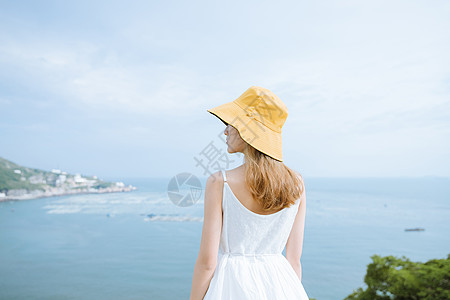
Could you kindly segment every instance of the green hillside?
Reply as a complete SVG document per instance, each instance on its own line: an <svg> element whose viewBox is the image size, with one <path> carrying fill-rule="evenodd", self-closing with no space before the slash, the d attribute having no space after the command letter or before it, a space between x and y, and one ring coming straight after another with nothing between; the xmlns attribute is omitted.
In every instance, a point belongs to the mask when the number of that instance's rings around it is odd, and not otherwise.
<svg viewBox="0 0 450 300"><path fill-rule="evenodd" d="M0 192L8 191L12 189L43 190L43 185L30 183L28 179L32 177L42 175L44 178L53 173L43 171L38 169L34 169L21 166L0 157ZM15 170L20 170L20 173Z"/></svg>
<svg viewBox="0 0 450 300"><path fill-rule="evenodd" d="M45 191L50 187L64 187L70 189L81 189L87 186L98 189L111 187L115 183L106 182L90 176L73 175L62 172L60 170L46 171L22 166L0 157L0 192L6 193L10 190L19 190L24 189L28 191L39 190Z"/></svg>

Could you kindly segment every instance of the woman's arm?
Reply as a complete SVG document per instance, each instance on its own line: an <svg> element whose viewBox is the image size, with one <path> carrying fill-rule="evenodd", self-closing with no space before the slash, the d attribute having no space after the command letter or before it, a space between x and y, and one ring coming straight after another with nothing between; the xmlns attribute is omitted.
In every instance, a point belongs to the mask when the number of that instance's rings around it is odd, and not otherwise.
<svg viewBox="0 0 450 300"><path fill-rule="evenodd" d="M214 273L217 262L217 258L222 228L222 207L223 187L224 181L220 172L220 171L211 175L207 180L205 188L204 217L201 241L199 253L195 265L193 275L191 292L190 296L190 300L202 300L204 297Z"/></svg>
<svg viewBox="0 0 450 300"><path fill-rule="evenodd" d="M301 281L302 275L301 264L300 260L301 258L303 245L304 229L306 209L306 192L304 188L301 198L301 203L294 221L293 226L286 245L286 258L292 266Z"/></svg>
<svg viewBox="0 0 450 300"><path fill-rule="evenodd" d="M296 263L289 261L291 265L296 273L300 280L301 282L302 276L301 262L297 263Z"/></svg>

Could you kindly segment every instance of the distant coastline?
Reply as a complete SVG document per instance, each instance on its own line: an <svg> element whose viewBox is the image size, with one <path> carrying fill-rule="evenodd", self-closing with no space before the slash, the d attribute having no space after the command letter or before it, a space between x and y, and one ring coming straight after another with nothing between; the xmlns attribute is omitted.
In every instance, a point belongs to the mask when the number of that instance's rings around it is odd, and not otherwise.
<svg viewBox="0 0 450 300"><path fill-rule="evenodd" d="M9 201L30 200L40 198L49 197L70 195L81 194L96 194L109 193L128 192L138 189L132 185L124 187L114 187L94 189L95 188L85 189L69 190L61 189L52 189L43 191L39 190L25 191L27 190L10 190L15 195L11 195L3 193L5 195L0 195L0 202L5 201Z"/></svg>
<svg viewBox="0 0 450 300"><path fill-rule="evenodd" d="M80 174L72 174L56 169L49 171L40 170L21 166L5 159L0 158L0 201L23 200L27 200L45 197L49 197L78 194L95 194L125 192L136 190L136 186L126 185L122 182L112 182L104 181L94 176L84 176Z"/></svg>

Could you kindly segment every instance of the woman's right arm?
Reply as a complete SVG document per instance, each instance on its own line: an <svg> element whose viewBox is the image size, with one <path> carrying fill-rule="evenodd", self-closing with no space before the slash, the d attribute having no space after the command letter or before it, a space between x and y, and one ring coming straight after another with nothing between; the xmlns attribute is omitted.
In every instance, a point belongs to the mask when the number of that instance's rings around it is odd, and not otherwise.
<svg viewBox="0 0 450 300"><path fill-rule="evenodd" d="M297 274L301 282L302 275L301 266L301 261L300 261L302 253L304 232L305 219L306 209L306 192L304 188L301 198L301 201L299 205L299 208L294 221L293 226L286 245L286 258L289 262Z"/></svg>

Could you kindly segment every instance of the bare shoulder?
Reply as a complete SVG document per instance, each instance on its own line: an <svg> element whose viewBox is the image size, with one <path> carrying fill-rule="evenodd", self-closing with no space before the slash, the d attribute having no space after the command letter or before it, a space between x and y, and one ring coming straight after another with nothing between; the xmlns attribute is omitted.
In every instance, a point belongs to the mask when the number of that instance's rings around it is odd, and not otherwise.
<svg viewBox="0 0 450 300"><path fill-rule="evenodd" d="M216 171L208 177L206 183L205 192L209 194L217 195L221 192L223 188L224 180L221 171Z"/></svg>
<svg viewBox="0 0 450 300"><path fill-rule="evenodd" d="M205 205L210 205L219 206L222 201L222 194L224 182L221 172L222 171L218 171L212 174L207 178L205 190Z"/></svg>
<svg viewBox="0 0 450 300"><path fill-rule="evenodd" d="M298 170L291 169L294 173L295 174L298 176L302 184L304 184L304 180L303 177L300 172L296 171Z"/></svg>
<svg viewBox="0 0 450 300"><path fill-rule="evenodd" d="M212 187L216 186L218 187L222 185L224 181L221 171L216 171L208 177L206 185Z"/></svg>
<svg viewBox="0 0 450 300"><path fill-rule="evenodd" d="M238 182L242 181L244 176L245 176L245 170L244 165L241 165L237 167L232 169L227 170L226 175L227 173L227 180L230 181L238 181Z"/></svg>
<svg viewBox="0 0 450 300"><path fill-rule="evenodd" d="M302 200L302 201L306 200L304 199L305 197L305 189L306 191L305 183L303 177L300 172L299 172L296 170L291 169L298 177L300 181L300 185L301 193L300 197Z"/></svg>

